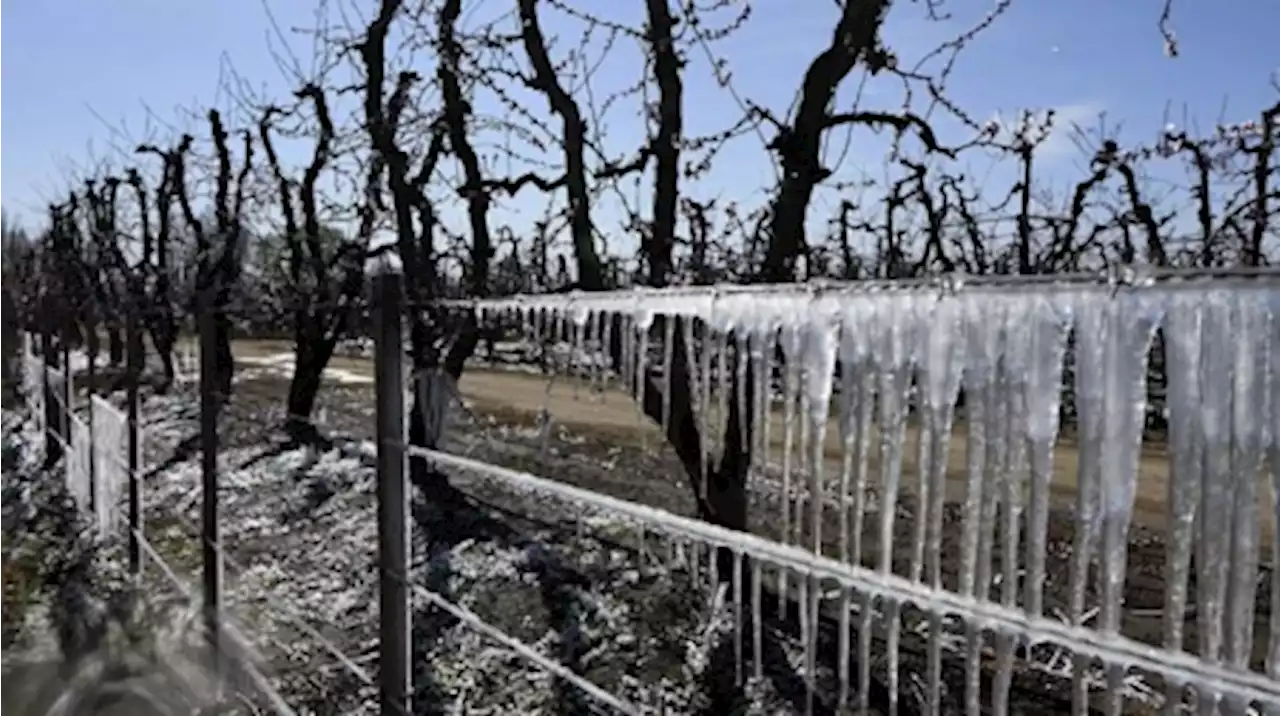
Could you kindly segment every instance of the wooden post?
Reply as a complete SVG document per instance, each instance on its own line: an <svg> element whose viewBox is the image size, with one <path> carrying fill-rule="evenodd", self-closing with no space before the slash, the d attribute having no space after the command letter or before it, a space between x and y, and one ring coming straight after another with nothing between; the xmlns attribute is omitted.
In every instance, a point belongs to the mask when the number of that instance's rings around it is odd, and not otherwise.
<svg viewBox="0 0 1280 716"><path fill-rule="evenodd" d="M376 332L375 365L380 601L380 702L382 716L398 716L410 712L411 678L410 671L410 618L407 582L409 561L408 510L405 459L402 305L402 269L397 259L383 255L371 263Z"/></svg>

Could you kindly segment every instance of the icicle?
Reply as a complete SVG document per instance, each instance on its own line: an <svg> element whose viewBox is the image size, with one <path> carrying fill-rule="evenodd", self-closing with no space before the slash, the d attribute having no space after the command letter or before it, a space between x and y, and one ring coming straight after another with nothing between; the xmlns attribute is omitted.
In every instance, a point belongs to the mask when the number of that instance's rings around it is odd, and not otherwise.
<svg viewBox="0 0 1280 716"><path fill-rule="evenodd" d="M1271 333L1276 330L1265 305L1257 295L1237 295L1237 311L1234 377L1234 402L1231 422L1232 432L1232 473L1235 479L1234 509L1230 523L1233 533L1232 537L1228 601L1226 612L1228 620L1225 650L1228 663L1240 669L1247 669L1253 645L1253 631L1259 559L1258 548L1259 534L1258 479L1263 470L1266 450L1269 389L1267 373Z"/></svg>
<svg viewBox="0 0 1280 716"><path fill-rule="evenodd" d="M857 563L851 554L849 513L852 496L850 492L852 475L855 462L855 447L858 441L857 430L861 427L855 416L863 399L859 392L862 369L860 357L855 355L859 329L848 314L843 319L840 335L840 348L839 355L841 374L839 401L840 417L839 424L840 438L843 450L839 480L839 558L842 562Z"/></svg>
<svg viewBox="0 0 1280 716"><path fill-rule="evenodd" d="M550 324L550 332L551 340L549 346L552 352L551 358L548 362L555 370L554 359L560 348L560 344L564 341L565 331L565 320L560 310L552 308L547 313L547 319Z"/></svg>
<svg viewBox="0 0 1280 716"><path fill-rule="evenodd" d="M807 594L804 603L804 607L808 613L809 629L808 639L805 644L805 668L807 688L806 699L806 716L812 716L814 709L814 699L817 688L817 663L818 641L820 626L820 616L822 589L820 581L811 575L805 575L802 584L807 587Z"/></svg>
<svg viewBox="0 0 1280 716"><path fill-rule="evenodd" d="M546 326L544 311L539 308L531 308L531 317L534 335L535 344L534 348L539 364L544 370L550 368L550 358L546 352L546 347L548 343L546 337L548 330Z"/></svg>
<svg viewBox="0 0 1280 716"><path fill-rule="evenodd" d="M896 599L888 598L885 618L889 621L886 648L886 688L888 692L888 716L896 716L898 709L900 686L900 668L901 604Z"/></svg>
<svg viewBox="0 0 1280 716"><path fill-rule="evenodd" d="M784 354L783 417L783 450L781 516L781 542L789 543L792 533L790 522L793 510L792 484L794 428L796 406L801 390L799 377L801 364L800 349L801 331L796 321L786 321L780 331ZM780 598L778 605L779 619L785 618L788 601L786 597L788 577L786 570L779 570L778 590Z"/></svg>
<svg viewBox="0 0 1280 716"><path fill-rule="evenodd" d="M689 571L692 583L698 588L702 588L701 577L701 545L698 543L692 543L688 551Z"/></svg>
<svg viewBox="0 0 1280 716"><path fill-rule="evenodd" d="M727 430L729 410L729 402L732 389L731 377L727 367L727 357L729 341L729 330L718 332L714 339L717 365L716 370L717 416L719 421L723 426L718 431L721 437L720 443L721 461L723 462L724 457L723 453L728 447L724 440Z"/></svg>
<svg viewBox="0 0 1280 716"><path fill-rule="evenodd" d="M743 683L743 599L743 571L742 567L743 555L741 551L736 549L732 551L733 559L732 571L733 589L734 633L735 683L740 688Z"/></svg>
<svg viewBox="0 0 1280 716"><path fill-rule="evenodd" d="M717 592L720 585L719 562L719 548L713 545L708 545L707 550L707 566L708 578L710 585L710 591L714 596Z"/></svg>
<svg viewBox="0 0 1280 716"><path fill-rule="evenodd" d="M777 324L770 322L765 330L762 347L764 354L763 362L765 390L763 394L763 417L761 434L763 448L761 466L762 474L773 467L771 462L772 446L772 437L774 390L774 374L777 369L777 351L780 339L780 329Z"/></svg>
<svg viewBox="0 0 1280 716"><path fill-rule="evenodd" d="M988 480L989 455L992 451L987 440L987 428L993 417L991 408L995 405L995 381L1000 334L999 325L988 316L988 301L985 296L971 296L965 302L965 312L969 329L967 337L968 348L965 375L965 408L968 427L967 454L967 471L959 585L960 593L986 600L989 595L989 566L981 570L983 533L989 528L988 491L994 488L994 475ZM974 620L966 620L966 679L965 694L966 712L972 716L981 713L981 654L984 638L981 626Z"/></svg>
<svg viewBox="0 0 1280 716"><path fill-rule="evenodd" d="M752 439L743 441L743 448L748 451L751 461L743 468L749 480L753 463L759 460L759 454L754 451L754 437L758 429L758 423L753 422L754 414L752 408L748 403L748 381L751 380L750 369L751 332L743 325L739 325L734 331L736 365L735 369L736 401L736 408L739 418L739 429L746 435L750 435Z"/></svg>
<svg viewBox="0 0 1280 716"><path fill-rule="evenodd" d="M984 433L986 440L984 497L981 509L976 581L977 596L985 600L989 599L993 581L993 557L994 529L1008 464L1008 449L1009 377L1005 361L1005 320L1003 315L991 316L990 313L1004 307L1002 303L987 301L987 307L991 331L995 334L995 353L997 357L993 381L988 390Z"/></svg>
<svg viewBox="0 0 1280 716"><path fill-rule="evenodd" d="M1027 448L1025 430L1027 422L1026 389L1030 335L1029 323L1024 315L1016 315L1027 308L1023 299L1006 302L1006 309L1003 313L1006 320L1003 393L1000 397L1005 406L1003 430L1006 460L1001 482L1001 502L1003 506L1000 523L1000 564L1001 570L1000 601L1005 607L1016 608L1019 579L1019 545L1022 496L1026 480L1027 462ZM1007 702L1013 675L1016 635L1006 630L1000 630L996 637L996 677L993 683L993 710L997 713L1007 713Z"/></svg>
<svg viewBox="0 0 1280 716"><path fill-rule="evenodd" d="M906 403L910 387L912 358L908 341L912 325L913 305L906 296L889 298L881 307L883 311L881 329L871 356L877 363L880 393L879 416L880 438L882 449L881 475L882 487L879 531L880 535L878 569L884 573L892 573L892 565L896 504L900 485L906 420Z"/></svg>
<svg viewBox="0 0 1280 716"><path fill-rule="evenodd" d="M934 305L931 320L921 324L921 359L919 363L920 407L922 422L919 465L920 481L919 509L912 566L912 580L919 580L921 564L927 560L929 583L935 588L941 588L942 521L946 494L946 476L955 403L963 371L965 342L962 306L956 299L944 296ZM931 714L940 710L942 616L936 609L929 612L929 635L927 675L927 701Z"/></svg>
<svg viewBox="0 0 1280 716"><path fill-rule="evenodd" d="M645 422L645 403L647 399L649 367L648 363L649 351L649 336L654 318L652 312L644 311L634 323L634 331L629 331L635 350L633 361L634 383L629 383L629 387L633 387L638 416L642 428L640 432L643 446L647 448L648 432ZM669 385L663 396L664 405L669 403L670 397Z"/></svg>
<svg viewBox="0 0 1280 716"><path fill-rule="evenodd" d="M810 648L811 634L816 627L812 623L809 608L809 591L810 581L807 575L801 574L797 576L797 598L800 626L801 657L803 678L805 686L806 714L812 714L812 697L815 685L810 665L812 656Z"/></svg>
<svg viewBox="0 0 1280 716"><path fill-rule="evenodd" d="M1062 394L1063 368L1070 326L1070 313L1059 308L1051 299L1040 296L1032 300L1032 308L1024 319L1029 321L1029 344L1025 401L1027 412L1025 431L1031 466L1031 481L1026 550L1027 570L1024 607L1034 617L1042 616L1046 555L1046 544L1055 444L1059 434Z"/></svg>
<svg viewBox="0 0 1280 716"><path fill-rule="evenodd" d="M870 591L861 591L859 597L858 662L858 689L856 709L859 714L866 714L869 706L870 681L872 635L871 627L875 608L875 599Z"/></svg>
<svg viewBox="0 0 1280 716"><path fill-rule="evenodd" d="M702 334L698 352L700 409L700 433L702 440L701 460L702 498L706 499L707 495L713 440L711 434L712 390L715 383L712 378L712 355L716 346L716 337L713 323L716 312L717 297L713 291L709 314L702 324Z"/></svg>
<svg viewBox="0 0 1280 716"><path fill-rule="evenodd" d="M1206 296L1203 328L1205 332L1201 358L1201 427L1203 438L1205 470L1202 474L1201 531L1196 560L1197 576L1197 640L1201 657L1215 663L1222 659L1224 604L1227 592L1227 572L1230 562L1231 531L1223 527L1229 525L1233 476L1231 467L1231 426L1235 355L1240 338L1234 325L1232 306L1228 294L1219 293Z"/></svg>
<svg viewBox="0 0 1280 716"><path fill-rule="evenodd" d="M797 411L798 433L793 454L797 474L793 474L793 487L794 499L790 502L793 512L789 519L792 529L788 543L799 546L804 543L804 528L805 516L804 507L813 496L809 494L805 481L806 472L811 475L810 424L807 417L809 413L809 397L806 390L809 368L807 361L802 359L800 363L798 381ZM804 335L807 331L803 328L798 331L803 352Z"/></svg>
<svg viewBox="0 0 1280 716"><path fill-rule="evenodd" d="M1103 438L1105 407L1105 386L1102 378L1105 368L1104 344L1101 339L1106 328L1101 311L1092 310L1077 314L1075 334L1075 396L1078 427L1078 452L1076 521L1070 565L1068 619L1074 625L1083 625L1089 571L1099 530L1101 465L1100 458ZM1073 660L1073 713L1082 716L1089 711L1089 694L1087 681L1091 660L1083 655L1074 655Z"/></svg>
<svg viewBox="0 0 1280 716"><path fill-rule="evenodd" d="M663 317L663 361L662 366L664 389L663 394L662 417L662 427L664 436L670 433L671 409L673 358L675 339L675 326L676 318L669 314Z"/></svg>
<svg viewBox="0 0 1280 716"><path fill-rule="evenodd" d="M1080 336L1083 353L1100 352L1104 355L1103 371L1085 379L1102 383L1103 404L1100 472L1102 491L1103 575L1100 629L1107 634L1119 634L1128 551L1128 533L1137 486L1140 456L1145 417L1148 350L1159 318L1158 305L1147 296L1125 292L1112 299L1096 296L1086 297L1080 304L1081 313L1103 330ZM1109 714L1119 715L1122 704L1124 665L1108 663L1105 708ZM1095 319L1087 316L1095 312L1101 314Z"/></svg>
<svg viewBox="0 0 1280 716"><path fill-rule="evenodd" d="M1280 680L1280 296L1273 292L1268 295L1272 321L1270 355L1271 395L1270 399L1271 421L1271 445L1269 453L1270 479L1272 498L1271 589L1269 639L1266 662L1266 672L1271 678ZM1280 714L1280 705L1269 710L1267 714Z"/></svg>
<svg viewBox="0 0 1280 716"><path fill-rule="evenodd" d="M606 311L603 315L600 325L598 359L600 379L599 394L599 402L603 403L607 401L607 395L617 374L616 369L613 363L612 336L614 322L619 320L619 326L624 327L629 316L623 312Z"/></svg>
<svg viewBox="0 0 1280 716"><path fill-rule="evenodd" d="M619 336L621 351L621 358L616 375L617 380L622 390L634 399L638 395L634 392L635 382L635 369L637 329L635 327L637 321L638 305L628 314L624 314L620 317L619 330ZM641 405L637 400L637 407Z"/></svg>
<svg viewBox="0 0 1280 716"><path fill-rule="evenodd" d="M873 367L868 337L880 328L874 320L866 320L854 345L854 364L858 372L856 393L858 400L855 410L854 449L853 463L854 471L854 488L851 560L853 564L861 565L864 559L863 540L867 506L868 486L870 479L870 459L873 449L872 437L876 412L876 398L878 387L877 375Z"/></svg>
<svg viewBox="0 0 1280 716"><path fill-rule="evenodd" d="M571 336L569 372L573 399L578 402L581 398L581 388L585 378L584 373L590 370L583 364L587 357L586 336L589 313L584 309L574 310L571 307L570 312L571 327L570 325Z"/></svg>
<svg viewBox="0 0 1280 716"><path fill-rule="evenodd" d="M763 679L762 606L762 571L760 559L751 559L751 572L752 630L752 645L754 678L758 680Z"/></svg>
<svg viewBox="0 0 1280 716"><path fill-rule="evenodd" d="M912 371L912 353L915 324L915 296L901 295L889 299L873 357L877 361L881 395L879 416L882 462L881 466L882 488L880 511L880 551L878 570L886 574L893 573L893 552L896 506L900 487L909 395ZM899 645L901 628L900 601L889 598L886 611L888 626L888 689L890 693L890 714L896 714L897 708Z"/></svg>
<svg viewBox="0 0 1280 716"><path fill-rule="evenodd" d="M703 382L708 378L705 374L700 374L694 340L693 317L687 316L681 318L687 371L690 377L689 383L690 387L689 394L691 408L695 417L694 424L703 428L698 430L699 438L700 472L698 476L697 495L700 500L705 501L707 497L707 455L708 447L706 430L700 418L705 416L706 406L703 400L704 394Z"/></svg>
<svg viewBox="0 0 1280 716"><path fill-rule="evenodd" d="M812 547L815 554L822 554L822 525L826 492L824 484L825 442L827 423L829 418L836 358L839 341L839 329L832 313L833 303L811 301L803 358L806 368L805 384L807 435L809 441L810 467L809 495L811 514Z"/></svg>
<svg viewBox="0 0 1280 716"><path fill-rule="evenodd" d="M1166 543L1164 622L1164 648L1175 653L1182 651L1188 594L1188 581L1195 517L1200 501L1202 462L1199 419L1201 407L1199 362L1202 351L1202 303L1198 300L1178 300L1171 306L1163 334L1167 390L1166 403L1169 424L1170 468L1168 491L1169 533ZM1185 684L1172 680L1165 688L1165 712L1170 716L1177 713Z"/></svg>
<svg viewBox="0 0 1280 716"><path fill-rule="evenodd" d="M752 450L753 458L751 467L753 475L763 475L769 466L768 426L769 416L770 387L766 356L772 328L769 323L760 323L748 336L754 388L752 411Z"/></svg>
<svg viewBox="0 0 1280 716"><path fill-rule="evenodd" d="M852 605L848 587L841 584L839 602L839 628L837 652L838 700L836 709L837 713L843 713L848 706L849 696L850 642L851 623L850 612Z"/></svg>
<svg viewBox="0 0 1280 716"><path fill-rule="evenodd" d="M587 326L588 338L587 347L590 359L590 388L593 395L601 396L604 390L603 353L606 349L603 338L604 327L611 321L611 315L602 311L593 311L590 315Z"/></svg>

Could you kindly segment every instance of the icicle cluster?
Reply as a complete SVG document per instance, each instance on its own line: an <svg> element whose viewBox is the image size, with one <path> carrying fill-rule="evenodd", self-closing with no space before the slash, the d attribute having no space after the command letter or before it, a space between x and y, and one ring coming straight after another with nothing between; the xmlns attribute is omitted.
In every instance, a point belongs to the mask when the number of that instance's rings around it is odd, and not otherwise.
<svg viewBox="0 0 1280 716"><path fill-rule="evenodd" d="M587 362L593 383L614 376L665 429L672 419L672 365L679 355L702 445L697 490L705 499L732 400L750 421L751 492L777 498L780 541L850 564L854 574L903 577L932 591L1022 612L1034 622L1048 615L1046 575L1051 508L1074 495L1074 528L1062 601L1068 625L1081 628L1097 613L1094 639L1122 642L1130 529L1140 485L1150 355L1156 331L1162 331L1167 381L1168 455L1164 581L1163 649L1183 659L1185 614L1193 607L1199 667L1250 670L1263 536L1271 553L1280 555L1280 290L1274 278L1234 284L1054 285L1037 289L954 286L850 289L642 291L519 297L477 303L480 320L514 322L540 340L570 340L570 364ZM993 710L1006 713L1018 653L1031 660L1041 645L1015 630L997 630L988 647L985 621L961 612L962 629L946 621L957 610L927 603L906 604L844 583L833 593L804 569L776 569L781 609L798 602L811 687L819 608L836 610L841 626L838 674L843 705L855 680L859 707L867 704L873 615L886 620L889 690L896 699L900 640L904 627L928 639L924 700L933 714L941 710L942 652L959 652L966 668L965 710L978 714L984 653L994 648ZM1090 689L1104 679L1103 709L1118 714L1124 698L1146 694L1121 661L1094 664L1094 649L1063 643L1043 671L1065 665L1073 679L1075 713L1090 708ZM1166 677L1164 693L1147 696L1173 714L1191 691L1202 709L1241 713L1248 707L1220 681ZM1280 569L1270 572L1269 643L1260 690L1280 696ZM1068 349L1072 349L1078 465L1056 463ZM758 632L762 565L753 559L746 579L738 552L732 565L737 625L742 629L744 603ZM948 474L954 425L962 419L965 467L960 477ZM955 578L943 577L946 546L959 545ZM851 615L858 617L857 674L851 674ZM947 505L959 505L959 525L946 524ZM828 422L836 408L835 447L828 447ZM722 578L710 558L709 580Z"/></svg>

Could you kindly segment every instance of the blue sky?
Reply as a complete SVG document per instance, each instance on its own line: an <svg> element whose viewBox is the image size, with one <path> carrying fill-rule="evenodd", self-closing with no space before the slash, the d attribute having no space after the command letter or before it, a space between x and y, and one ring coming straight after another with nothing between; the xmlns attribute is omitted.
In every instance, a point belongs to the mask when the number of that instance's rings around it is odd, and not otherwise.
<svg viewBox="0 0 1280 716"><path fill-rule="evenodd" d="M115 0L12 0L2 29L3 155L0 201L29 224L37 223L45 201L65 190L69 167L86 164L91 151L110 158L113 144L127 146L143 137L149 109L162 121L174 121L179 107L196 108L216 99L228 56L238 72L269 96L285 96L292 85L275 66L267 39L273 32L260 0ZM1274 28L1280 27L1280 4L1274 0L1176 0L1173 21L1183 56L1168 60L1156 27L1160 0L1015 0L1011 9L963 53L950 82L951 96L975 117L1009 116L1023 108L1057 108L1061 118L1091 123L1100 110L1125 125L1125 137L1149 142L1163 125L1167 105L1180 123L1184 105L1207 129L1222 115L1233 121L1250 118L1277 97L1268 81L1280 68ZM828 39L836 11L832 0L753 0L754 14L741 31L715 48L727 61L736 95L785 116L807 64ZM732 142L718 157L711 174L686 189L691 197L732 199L751 205L765 201L775 169L757 136L749 134ZM948 0L954 19L941 23L925 20L923 4L898 0L892 9L884 40L906 63L969 25L994 3L972 0ZM713 81L708 63L695 48L686 78L686 127L692 134L725 128L741 114L735 98ZM618 103L601 126L603 146L616 157L634 150L644 132L637 101ZM591 84L597 98L635 82L641 71L638 50L624 42L602 65ZM860 129L849 138L842 175L880 177L885 141ZM1062 133L1051 140L1044 175L1050 182L1076 176L1079 157ZM531 194L504 204L492 223L519 226L544 212L545 198ZM270 5L280 27L315 26L314 3L278 0ZM582 31L581 23L545 9L544 31L564 38L554 51L560 54ZM639 27L642 2L576 2L577 7L614 7L609 18ZM896 91L877 80L862 94L861 109L896 108ZM510 0L467 1L472 25L510 10ZM840 198L828 190L814 202L814 222L820 222ZM595 217L602 226L618 218L614 200L603 196ZM548 118L544 100L516 92L537 116ZM852 76L842 91L841 108L848 109L859 81ZM295 35L290 41L306 65L311 43ZM481 112L504 113L484 94L476 103ZM486 156L490 144L508 141L494 134L479 143ZM188 120L180 125L206 134L205 125ZM833 135L832 158L846 137Z"/></svg>

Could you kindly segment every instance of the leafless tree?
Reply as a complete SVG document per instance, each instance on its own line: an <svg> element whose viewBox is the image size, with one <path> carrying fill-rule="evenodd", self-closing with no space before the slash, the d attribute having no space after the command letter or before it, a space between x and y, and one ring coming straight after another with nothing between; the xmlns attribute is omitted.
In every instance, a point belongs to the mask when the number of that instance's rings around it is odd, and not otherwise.
<svg viewBox="0 0 1280 716"><path fill-rule="evenodd" d="M208 226L195 212L188 183L188 162L194 137L185 135L179 145L172 170L177 201L185 222L195 239L197 264L196 291L197 311L208 313L212 322L213 344L217 369L213 383L221 401L231 396L234 362L231 347L231 318L228 311L231 297L240 277L243 246L246 238L242 218L246 188L253 157L253 134L248 130L243 131L242 163L238 171L233 170L231 151L228 143L229 135L217 110L209 110L208 117L216 163L214 207L214 226Z"/></svg>
<svg viewBox="0 0 1280 716"><path fill-rule="evenodd" d="M289 179L272 142L273 120L284 111L276 106L265 107L258 123L258 133L276 189L280 212L283 219L290 291L285 300L293 316L295 364L286 403L286 428L294 439L311 442L319 437L311 420L323 373L333 354L338 341L347 331L352 314L351 306L363 287L363 261L368 238L367 234L334 243L324 241L317 197L317 184L331 159L335 130L324 88L310 81L297 91L296 100L309 102L313 111L317 133L311 159L299 182Z"/></svg>

